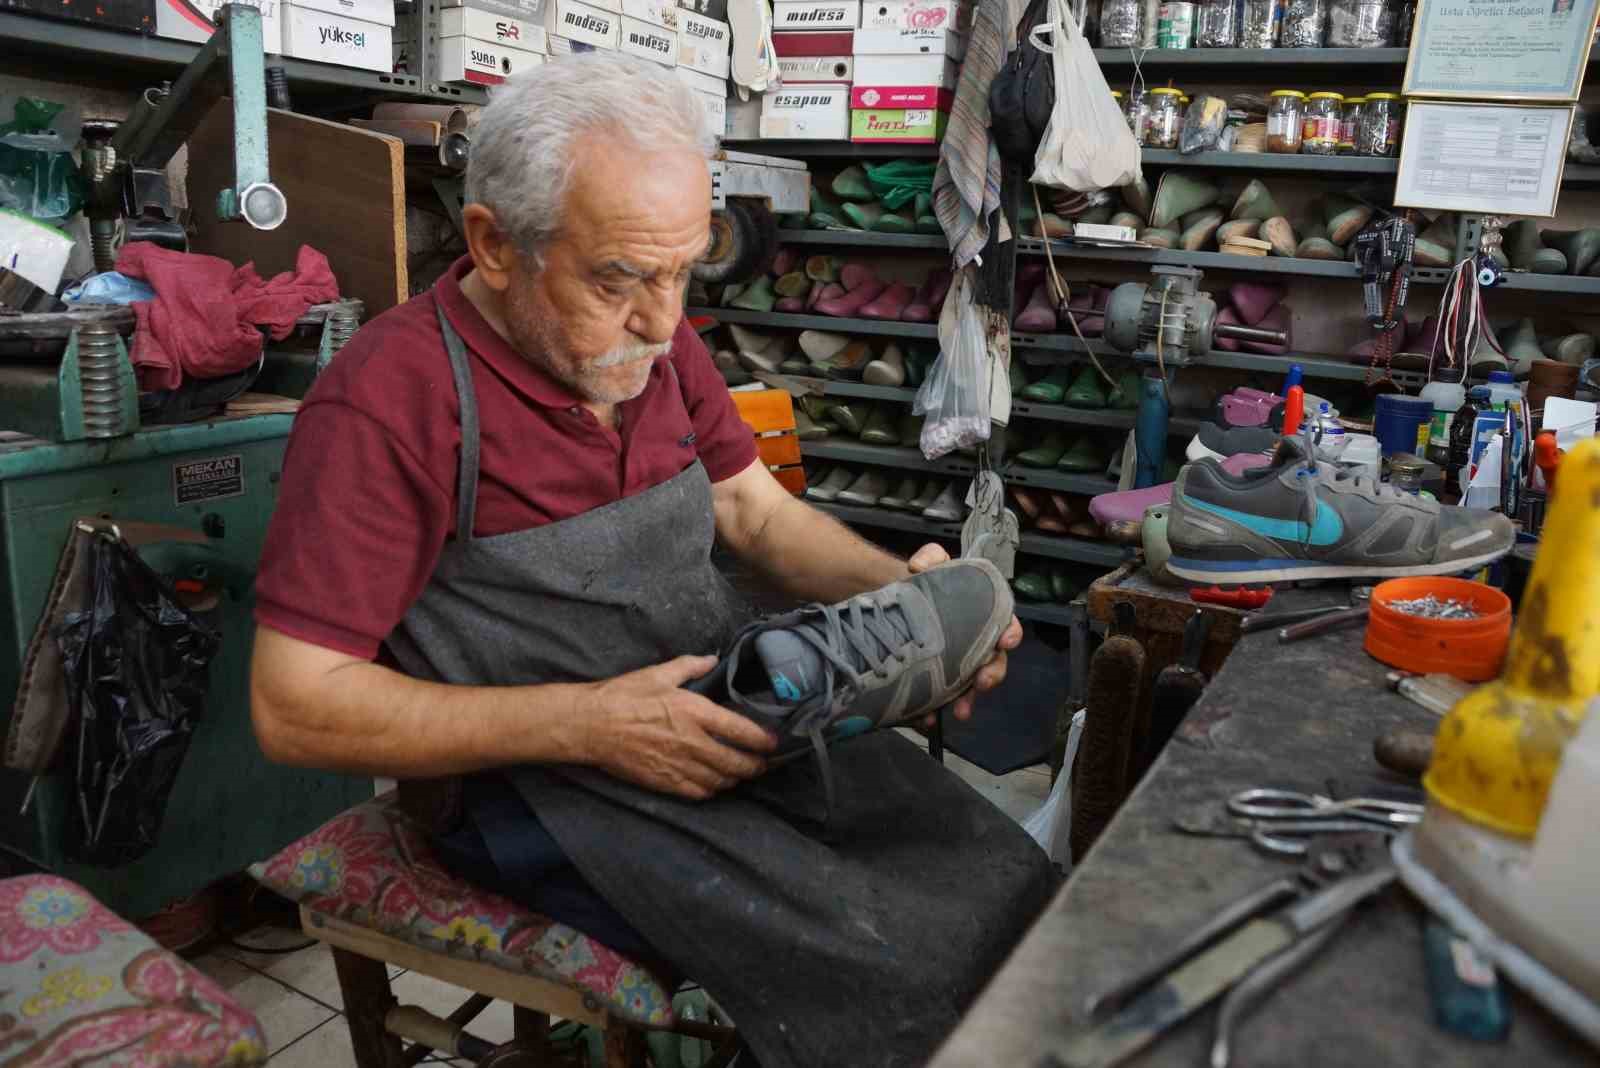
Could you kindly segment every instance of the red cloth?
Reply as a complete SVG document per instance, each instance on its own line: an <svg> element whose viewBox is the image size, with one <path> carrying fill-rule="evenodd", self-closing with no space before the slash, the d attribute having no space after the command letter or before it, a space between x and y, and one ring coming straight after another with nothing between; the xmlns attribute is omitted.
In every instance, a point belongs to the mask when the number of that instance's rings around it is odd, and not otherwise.
<svg viewBox="0 0 1600 1068"><path fill-rule="evenodd" d="M139 373L141 390L178 388L184 377L216 378L242 370L259 360L264 343L258 326L267 328L273 340L285 338L309 305L338 299L338 286L325 255L305 245L299 249L295 269L263 281L251 263L238 268L222 258L167 250L146 241L124 245L117 262L118 272L148 282L157 293L155 301L135 303L136 328L131 359Z"/></svg>
<svg viewBox="0 0 1600 1068"><path fill-rule="evenodd" d="M454 533L460 441L458 403L435 311L441 305L468 350L479 413L481 450L475 533L482 537L522 530L578 515L644 491L678 474L699 456L713 483L734 476L756 460L756 447L703 343L685 320L679 320L669 356L656 361L643 394L622 405L622 432L601 425L569 392L523 357L487 323L459 286L472 261L463 256L430 291L364 324L318 378L295 419L256 583L256 620L292 637L370 660L429 580L446 539Z"/></svg>

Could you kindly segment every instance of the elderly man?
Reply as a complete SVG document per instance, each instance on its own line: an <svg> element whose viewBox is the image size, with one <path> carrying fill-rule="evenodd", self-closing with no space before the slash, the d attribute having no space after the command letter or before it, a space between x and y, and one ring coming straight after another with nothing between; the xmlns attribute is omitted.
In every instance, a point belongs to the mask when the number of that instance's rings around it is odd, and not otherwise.
<svg viewBox="0 0 1600 1068"><path fill-rule="evenodd" d="M774 739L748 719L688 690L742 620L710 557L714 537L798 596L830 603L898 580L947 558L935 545L902 562L785 493L757 459L752 439L680 306L691 266L708 246L710 138L697 101L667 70L609 53L555 60L499 90L477 124L463 216L469 252L430 291L366 324L319 380L297 418L259 577L252 716L263 751L277 761L415 781L465 776L459 806L440 804L434 842L451 870L656 966L700 981L729 1011L764 1066L921 1065L1047 899L1045 858L1015 825L892 730L856 737L829 750L839 803L829 812L810 759L765 769ZM993 687L1005 673L999 651L975 687ZM1014 619L999 648L1021 639Z"/></svg>

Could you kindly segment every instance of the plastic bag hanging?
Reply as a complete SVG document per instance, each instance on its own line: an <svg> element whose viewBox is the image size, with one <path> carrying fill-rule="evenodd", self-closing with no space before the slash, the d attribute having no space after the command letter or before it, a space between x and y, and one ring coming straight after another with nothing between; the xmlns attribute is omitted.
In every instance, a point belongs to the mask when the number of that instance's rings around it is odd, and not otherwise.
<svg viewBox="0 0 1600 1068"><path fill-rule="evenodd" d="M990 357L982 316L972 298L971 265L956 274L939 321L940 354L919 390L913 405L913 414L925 417L920 437L921 450L929 460L987 440L990 433Z"/></svg>
<svg viewBox="0 0 1600 1068"><path fill-rule="evenodd" d="M82 610L69 614L55 633L65 666L67 695L72 724L68 732L67 771L75 778L69 807L66 851L74 860L109 867L130 863L156 846L167 803L194 730L203 713L210 665L221 638L180 605L168 584L139 558L113 528L91 539L92 573Z"/></svg>
<svg viewBox="0 0 1600 1068"><path fill-rule="evenodd" d="M1051 53L1055 82L1055 97L1049 126L1035 156L1034 183L1084 192L1127 185L1140 178L1141 152L1088 44L1064 0L1049 0L1050 21L1033 29L1030 37L1037 49Z"/></svg>

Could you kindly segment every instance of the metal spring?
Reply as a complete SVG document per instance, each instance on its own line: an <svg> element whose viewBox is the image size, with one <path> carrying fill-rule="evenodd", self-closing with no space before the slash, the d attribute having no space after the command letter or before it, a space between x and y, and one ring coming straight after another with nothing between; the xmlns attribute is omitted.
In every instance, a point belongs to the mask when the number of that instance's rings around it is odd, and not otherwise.
<svg viewBox="0 0 1600 1068"><path fill-rule="evenodd" d="M347 304L340 304L329 312L329 332L330 354L337 353L350 339L359 327L359 319L353 308Z"/></svg>
<svg viewBox="0 0 1600 1068"><path fill-rule="evenodd" d="M78 328L78 357L85 436L89 438L110 438L126 433L126 414L123 408L122 376L124 367L118 345L118 335L114 326L104 323L85 324Z"/></svg>

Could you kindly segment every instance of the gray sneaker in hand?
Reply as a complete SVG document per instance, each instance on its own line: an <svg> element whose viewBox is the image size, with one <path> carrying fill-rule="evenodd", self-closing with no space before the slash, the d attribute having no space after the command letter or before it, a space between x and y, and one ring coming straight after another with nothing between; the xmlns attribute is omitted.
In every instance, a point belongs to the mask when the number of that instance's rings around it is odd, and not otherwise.
<svg viewBox="0 0 1600 1068"><path fill-rule="evenodd" d="M832 606L815 605L746 625L710 674L688 684L688 688L748 717L777 735L781 746L771 759L776 762L812 749L824 762L826 744L873 729L912 722L951 702L970 686L980 667L989 659L1013 615L1012 592L997 568L986 560L956 560Z"/></svg>

